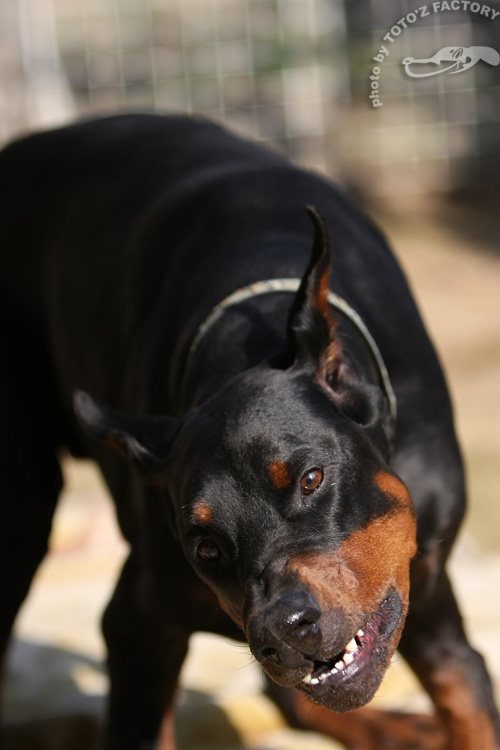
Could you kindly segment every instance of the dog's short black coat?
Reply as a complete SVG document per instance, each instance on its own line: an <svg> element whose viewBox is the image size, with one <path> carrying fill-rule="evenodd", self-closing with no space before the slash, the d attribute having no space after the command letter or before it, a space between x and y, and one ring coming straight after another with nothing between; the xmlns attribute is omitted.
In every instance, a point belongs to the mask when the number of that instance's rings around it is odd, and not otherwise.
<svg viewBox="0 0 500 750"><path fill-rule="evenodd" d="M132 549L103 622L111 681L105 744L106 749L173 748L172 711L177 679L192 631L205 630L246 639L269 677L269 693L296 726L318 728L354 748L414 748L452 750L499 750L499 724L482 658L468 644L444 566L464 512L463 474L445 382L404 278L378 229L328 180L291 164L278 154L245 141L203 119L146 115L114 116L28 137L8 146L0 156L0 322L1 644L4 651L14 617L43 555L60 484L59 448L97 460L115 500L119 524ZM434 700L437 719L383 716L369 709L343 714L371 700L397 645ZM257 295L226 308L189 353L194 338L213 307L237 290L262 279L303 278L296 295L283 291ZM358 312L377 343L397 397L397 420L391 410L375 358L359 328L326 301L329 287Z"/></svg>

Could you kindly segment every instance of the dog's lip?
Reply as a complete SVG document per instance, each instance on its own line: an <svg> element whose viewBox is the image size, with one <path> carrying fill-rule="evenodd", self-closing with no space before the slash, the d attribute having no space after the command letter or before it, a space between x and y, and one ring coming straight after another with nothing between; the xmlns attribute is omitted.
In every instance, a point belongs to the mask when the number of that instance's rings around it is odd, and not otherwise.
<svg viewBox="0 0 500 750"><path fill-rule="evenodd" d="M402 617L401 602L396 592L392 589L384 598L375 612L356 633L346 646L343 651L327 661L315 661L310 670L301 680L298 686L308 693L316 695L320 694L340 683L351 679L371 664L380 654L382 645L393 635Z"/></svg>

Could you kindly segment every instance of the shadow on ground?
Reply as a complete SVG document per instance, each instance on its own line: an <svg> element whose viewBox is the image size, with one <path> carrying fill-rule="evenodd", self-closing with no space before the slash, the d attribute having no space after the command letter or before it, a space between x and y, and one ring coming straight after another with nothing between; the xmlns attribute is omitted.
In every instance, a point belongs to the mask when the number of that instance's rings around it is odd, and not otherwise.
<svg viewBox="0 0 500 750"><path fill-rule="evenodd" d="M40 643L16 640L10 648L7 685L4 698L4 725L2 731L3 750L97 750L102 734L102 719L105 708L104 692L107 688L107 678L102 664L84 655ZM180 746L200 750L204 748L220 748L226 750L245 750L240 734L222 708L216 704L210 694L188 689L181 692L176 718L176 735Z"/></svg>

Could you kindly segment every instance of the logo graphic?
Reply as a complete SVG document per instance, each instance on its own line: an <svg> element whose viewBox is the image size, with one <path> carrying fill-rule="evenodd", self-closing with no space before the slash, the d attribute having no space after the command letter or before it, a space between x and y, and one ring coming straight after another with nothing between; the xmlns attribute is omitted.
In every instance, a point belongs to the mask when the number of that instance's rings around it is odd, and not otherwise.
<svg viewBox="0 0 500 750"><path fill-rule="evenodd" d="M436 52L432 57L419 59L410 57L405 58L402 63L408 76L415 78L427 77L442 74L447 72L451 74L461 73L469 69L481 61L485 62L493 66L497 66L500 62L500 54L494 49L490 47L478 46L472 46L470 47L445 47ZM416 68L420 65L430 65L439 66L437 69L425 72L417 72Z"/></svg>
<svg viewBox="0 0 500 750"><path fill-rule="evenodd" d="M421 20L427 17L431 25L436 25L431 17L449 13L467 14L467 22L471 17L478 17L484 24L491 23L500 24L500 10L484 3L473 0L433 0L408 12L396 21L383 36L378 49L372 58L374 65L371 69L368 79L368 99L372 108L379 108L385 104L382 100L384 63L392 59L402 37L419 25ZM448 73L452 74L464 72L480 62L493 66L500 66L500 54L495 48L483 46L472 46L468 47L456 45L452 47L444 47L428 58L407 57L401 61L406 73L409 77L416 79ZM454 17L450 17L451 22L455 22ZM499 35L495 29L495 38Z"/></svg>

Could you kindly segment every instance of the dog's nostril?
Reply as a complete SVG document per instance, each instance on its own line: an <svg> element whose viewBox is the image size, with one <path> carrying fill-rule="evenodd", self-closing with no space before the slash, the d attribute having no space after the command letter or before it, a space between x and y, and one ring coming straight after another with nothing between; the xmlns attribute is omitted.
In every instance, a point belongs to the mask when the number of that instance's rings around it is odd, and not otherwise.
<svg viewBox="0 0 500 750"><path fill-rule="evenodd" d="M317 652L321 642L320 608L313 596L301 591L291 591L281 596L260 615L252 618L249 623L248 634L252 651L260 663L273 663L284 669L294 669L311 660Z"/></svg>
<svg viewBox="0 0 500 750"><path fill-rule="evenodd" d="M294 630L296 634L300 637L311 634L315 633L320 629L316 621L312 621L306 618L294 624Z"/></svg>
<svg viewBox="0 0 500 750"><path fill-rule="evenodd" d="M297 618L291 618L290 624L295 626L298 629L312 625L316 623L317 618L313 616L311 618L311 614L308 614L300 618L300 616Z"/></svg>
<svg viewBox="0 0 500 750"><path fill-rule="evenodd" d="M268 627L275 638L303 654L314 654L321 639L321 631L319 622L321 613L319 606L313 596L301 591L285 593L272 607L267 618Z"/></svg>
<svg viewBox="0 0 500 750"><path fill-rule="evenodd" d="M268 659L277 662L279 662L279 657L278 652L273 648L270 647L262 649L262 655L266 660Z"/></svg>
<svg viewBox="0 0 500 750"><path fill-rule="evenodd" d="M313 598L300 593L283 596L275 607L275 611L279 612L279 608L288 609L288 613L284 619L286 623L287 628L297 633L317 628L317 624L321 613L319 606Z"/></svg>

